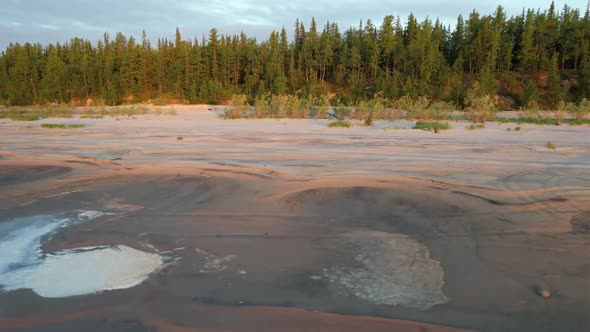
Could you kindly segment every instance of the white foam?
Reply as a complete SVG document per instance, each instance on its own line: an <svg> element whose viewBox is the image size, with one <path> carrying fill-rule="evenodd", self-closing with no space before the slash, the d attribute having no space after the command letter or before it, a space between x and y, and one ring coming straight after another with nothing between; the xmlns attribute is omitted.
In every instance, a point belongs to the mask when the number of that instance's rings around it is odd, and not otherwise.
<svg viewBox="0 0 590 332"><path fill-rule="evenodd" d="M126 246L121 245L112 247L88 247L61 251L47 256L40 264L17 270L6 277L7 285L6 290L12 290L22 288L29 288L41 296L51 298L72 296L96 293L100 291L130 288L141 283L154 271L158 269L163 263L161 256L140 251Z"/></svg>
<svg viewBox="0 0 590 332"><path fill-rule="evenodd" d="M87 247L61 251L45 255L41 248L43 240L48 240L61 228L67 227L103 216L104 212L79 210L74 218L58 218L51 216L41 216L17 219L0 223L0 292L26 288L31 289L42 297L63 297L95 293L105 290L121 289L136 286L147 278L149 274L164 264L161 255L147 253L125 246Z"/></svg>
<svg viewBox="0 0 590 332"><path fill-rule="evenodd" d="M106 215L109 213L105 213L101 211L87 210L78 210L78 218L83 221L87 221L95 219L104 215Z"/></svg>

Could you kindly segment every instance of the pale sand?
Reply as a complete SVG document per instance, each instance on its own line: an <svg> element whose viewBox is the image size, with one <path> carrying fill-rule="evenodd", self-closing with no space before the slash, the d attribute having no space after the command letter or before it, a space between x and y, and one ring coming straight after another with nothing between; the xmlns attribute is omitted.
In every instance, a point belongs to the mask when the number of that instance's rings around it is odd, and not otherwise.
<svg viewBox="0 0 590 332"><path fill-rule="evenodd" d="M0 329L23 328L18 331L134 330L189 331L334 330L445 330L440 325L487 331L520 331L589 330L590 301L590 208L590 127L520 125L522 132L506 132L517 125L488 123L485 129L468 131L465 123L450 123L456 128L438 134L394 127L411 127L411 122L377 122L375 127L327 128L327 120L222 120L206 107L175 106L178 116L143 115L132 119L48 119L35 123L84 123L84 129L23 128L31 123L1 122L0 127L0 222L12 218L85 209L117 212L92 223L75 226L60 233L43 248L48 252L100 245L125 245L148 252L168 252L180 258L178 262L131 289L57 300L42 299L27 290L0 293ZM552 297L545 299L535 293L539 287L551 289ZM557 146L556 151L544 147L549 141ZM404 274L389 278L391 271ZM440 327L410 321L430 322ZM390 288L388 282L400 282Z"/></svg>

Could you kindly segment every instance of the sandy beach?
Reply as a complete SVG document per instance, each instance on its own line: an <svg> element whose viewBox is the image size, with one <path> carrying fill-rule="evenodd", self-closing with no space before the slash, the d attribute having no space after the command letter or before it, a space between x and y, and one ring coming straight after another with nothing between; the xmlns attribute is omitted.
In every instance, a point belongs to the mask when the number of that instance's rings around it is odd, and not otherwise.
<svg viewBox="0 0 590 332"><path fill-rule="evenodd" d="M0 331L457 331L590 331L590 126L544 126L521 124L521 131L506 131L516 124L487 123L483 130L466 130L467 122L451 122L453 129L437 133L410 129L414 123L378 121L374 127L328 128L328 120L243 119L227 121L219 117L222 107L176 106L177 114L95 119L47 119L28 123L0 120L0 248L15 255L0 261ZM43 129L41 123L85 124L80 129ZM546 148L550 141L557 149Z"/></svg>

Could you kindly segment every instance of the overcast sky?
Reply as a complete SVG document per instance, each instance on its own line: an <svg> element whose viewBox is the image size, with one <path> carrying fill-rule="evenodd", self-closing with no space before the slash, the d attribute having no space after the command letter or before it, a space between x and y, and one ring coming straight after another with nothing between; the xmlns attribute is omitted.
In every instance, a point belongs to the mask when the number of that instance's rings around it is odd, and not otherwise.
<svg viewBox="0 0 590 332"><path fill-rule="evenodd" d="M284 25L291 37L296 17L302 20L307 28L313 16L321 28L327 20L337 22L342 31L351 26L357 26L360 20L372 19L378 27L385 15L399 15L404 22L411 11L421 20L426 17L439 18L446 24L454 24L459 13L466 16L474 9L483 14L492 14L499 3L504 7L510 16L520 14L523 8L548 9L551 0L482 0L478 2L471 0L400 0L396 1L378 0L174 0L0 0L0 49L4 50L10 42L38 42L45 43L64 42L75 36L90 39L93 43L102 38L104 31L113 35L118 32L139 37L144 29L152 40L162 37L173 37L176 27L180 28L184 39L196 37L200 38L213 27L225 34L235 34L241 31L260 40L266 39L272 30L278 30ZM587 0L555 0L556 8L561 9L565 4L585 11Z"/></svg>

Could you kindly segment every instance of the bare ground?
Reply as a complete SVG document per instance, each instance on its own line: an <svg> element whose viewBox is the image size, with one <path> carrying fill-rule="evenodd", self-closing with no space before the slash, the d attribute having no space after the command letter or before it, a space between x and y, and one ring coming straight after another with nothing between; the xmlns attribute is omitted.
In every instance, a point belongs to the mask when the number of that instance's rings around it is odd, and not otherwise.
<svg viewBox="0 0 590 332"><path fill-rule="evenodd" d="M374 127L330 130L324 120L220 120L214 110L179 107L177 116L142 115L136 119L75 120L86 125L84 129L46 130L8 121L0 124L0 220L85 209L111 211L113 215L63 230L43 247L46 252L93 245L123 244L149 252L164 253L177 259L137 287L98 294L56 299L41 298L29 289L0 293L0 329L19 331L330 331L443 331L461 329L489 331L580 331L590 329L590 250L589 214L590 198L590 127L521 125L521 132L506 132L511 125L488 124L484 130L468 131L463 123L442 134L393 127L409 127L409 123L379 123ZM549 299L539 296L540 287L551 292ZM557 150L545 149L546 141L556 144Z"/></svg>

